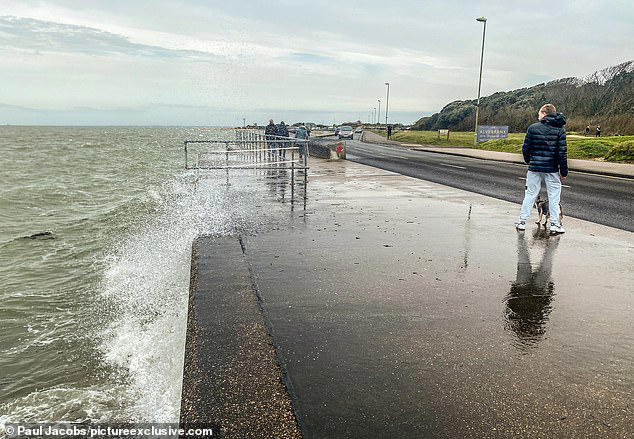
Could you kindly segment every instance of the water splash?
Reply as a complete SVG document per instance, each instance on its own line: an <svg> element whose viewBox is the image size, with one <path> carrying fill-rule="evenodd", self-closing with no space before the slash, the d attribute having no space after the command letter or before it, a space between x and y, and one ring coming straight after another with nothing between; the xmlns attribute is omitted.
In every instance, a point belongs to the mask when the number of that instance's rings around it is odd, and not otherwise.
<svg viewBox="0 0 634 439"><path fill-rule="evenodd" d="M117 248L117 252L111 256L104 278L103 297L113 306L111 322L101 335L102 340L100 345L105 360L114 366L128 382L126 387L127 400L135 402L126 410L129 420L172 422L178 421L186 328L191 246L194 238L201 234L222 236L235 233L237 229L255 229L258 216L253 209L259 196L250 189L234 185L230 190L213 180L204 181L195 186L184 179L169 185L160 196L152 195L155 199L160 199L162 213L156 221L149 222Z"/></svg>

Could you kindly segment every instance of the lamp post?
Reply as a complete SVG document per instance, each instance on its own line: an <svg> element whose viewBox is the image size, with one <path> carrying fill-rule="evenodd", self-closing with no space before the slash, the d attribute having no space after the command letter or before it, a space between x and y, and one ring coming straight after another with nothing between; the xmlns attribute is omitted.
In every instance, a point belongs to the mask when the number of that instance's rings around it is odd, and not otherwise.
<svg viewBox="0 0 634 439"><path fill-rule="evenodd" d="M387 130L388 119L388 115L389 97L389 92L390 86L389 82L385 82L385 84L387 87L386 105L385 110L385 120L386 128Z"/></svg>
<svg viewBox="0 0 634 439"><path fill-rule="evenodd" d="M482 47L481 52L481 57L479 78L478 93L476 109L475 124L475 130L474 145L478 144L477 143L478 126L479 110L479 105L481 89L481 85L483 62L484 47L485 39L486 25L487 19L484 17L480 17L475 20L484 24L483 29Z"/></svg>
<svg viewBox="0 0 634 439"><path fill-rule="evenodd" d="M378 107L377 120L377 125L381 124L380 123L380 106L381 102L380 99L377 99L378 103Z"/></svg>
<svg viewBox="0 0 634 439"><path fill-rule="evenodd" d="M375 124L376 116L376 107L373 107L372 120L372 124Z"/></svg>

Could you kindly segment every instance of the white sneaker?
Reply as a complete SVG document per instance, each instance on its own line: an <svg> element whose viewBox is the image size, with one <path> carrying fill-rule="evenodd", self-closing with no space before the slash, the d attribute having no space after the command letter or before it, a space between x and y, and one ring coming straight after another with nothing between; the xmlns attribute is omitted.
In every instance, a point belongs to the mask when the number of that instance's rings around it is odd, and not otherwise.
<svg viewBox="0 0 634 439"><path fill-rule="evenodd" d="M517 223L515 223L515 226L517 230L524 231L526 228L526 222L524 221L520 221Z"/></svg>
<svg viewBox="0 0 634 439"><path fill-rule="evenodd" d="M565 233L565 229L560 225L550 223L550 233L555 234L561 234Z"/></svg>

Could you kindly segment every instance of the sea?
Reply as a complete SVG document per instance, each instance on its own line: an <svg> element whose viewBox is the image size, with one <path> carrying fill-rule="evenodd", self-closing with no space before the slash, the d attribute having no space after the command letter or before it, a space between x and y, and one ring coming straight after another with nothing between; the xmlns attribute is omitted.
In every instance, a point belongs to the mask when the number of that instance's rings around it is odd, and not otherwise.
<svg viewBox="0 0 634 439"><path fill-rule="evenodd" d="M8 422L82 421L103 422L178 422L186 325L191 246L195 237L202 234L221 236L235 233L237 229L254 232L268 220L261 211L274 216L274 209L262 209L263 200L271 197L270 189L235 178L229 186L222 171L218 176L209 171L205 177L184 168L183 140L232 137L233 131L200 127L34 127L2 126L0 130L0 405L0 427Z"/></svg>

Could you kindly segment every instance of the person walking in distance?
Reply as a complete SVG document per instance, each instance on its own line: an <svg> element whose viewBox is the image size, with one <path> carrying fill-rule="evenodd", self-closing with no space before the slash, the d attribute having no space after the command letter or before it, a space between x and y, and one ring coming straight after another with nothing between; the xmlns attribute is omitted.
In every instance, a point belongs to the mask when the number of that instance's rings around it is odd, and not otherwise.
<svg viewBox="0 0 634 439"><path fill-rule="evenodd" d="M539 122L529 125L522 148L524 160L529 165L526 178L525 195L521 208L519 222L515 224L517 230L522 231L526 229L526 223L530 216L535 200L539 194L543 180L545 183L549 201L550 223L550 233L565 233L564 229L560 223L560 212L561 178L565 179L568 175L566 133L564 127L566 120L562 113L557 113L554 104L545 104L540 109L538 113Z"/></svg>
<svg viewBox="0 0 634 439"><path fill-rule="evenodd" d="M269 122L265 129L265 134L267 142L267 146L270 150L269 153L269 157L273 157L276 155L275 148L275 144L274 140L278 134L277 127L271 118Z"/></svg>
<svg viewBox="0 0 634 439"><path fill-rule="evenodd" d="M597 125L596 130L595 138L596 137L600 137L601 135L601 129L599 125Z"/></svg>
<svg viewBox="0 0 634 439"><path fill-rule="evenodd" d="M305 154L308 154L308 142L309 136L308 131L306 127L302 125L296 128L295 138L298 139L303 140L298 143L299 149L299 156L301 160Z"/></svg>
<svg viewBox="0 0 634 439"><path fill-rule="evenodd" d="M289 137L289 132L287 126L286 126L284 121L281 121L279 125L277 127L277 135L283 137ZM279 149L279 154L281 158L281 159L285 160L286 156L286 150L285 148L289 146L289 143L284 143L280 142L279 144L280 151Z"/></svg>
<svg viewBox="0 0 634 439"><path fill-rule="evenodd" d="M588 136L590 131L590 127L588 124L585 129L585 136Z"/></svg>
<svg viewBox="0 0 634 439"><path fill-rule="evenodd" d="M393 129L391 125L388 125L387 128L387 139L391 139L392 133L392 129Z"/></svg>

